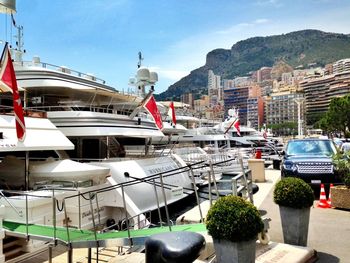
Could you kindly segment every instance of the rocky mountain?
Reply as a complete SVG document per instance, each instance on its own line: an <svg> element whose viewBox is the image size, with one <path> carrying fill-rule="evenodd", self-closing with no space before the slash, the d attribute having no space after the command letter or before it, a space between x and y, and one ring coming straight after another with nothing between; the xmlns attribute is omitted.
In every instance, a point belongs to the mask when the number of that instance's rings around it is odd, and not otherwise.
<svg viewBox="0 0 350 263"><path fill-rule="evenodd" d="M172 85L164 92L156 95L157 100L178 100L181 94L188 92L196 94L207 94L208 69L212 69L215 75L221 75L223 79L232 79L238 76L246 76L251 72L259 69L264 66L273 66L275 62L282 60L293 67L297 67L302 66L306 68L311 64L322 66L336 61L340 59L350 57L350 35L334 33L329 33L316 30L303 30L285 34L265 37L255 37L240 41L233 45L230 50L224 49L216 49L208 53L206 57L206 64L199 68L195 69L188 75Z"/></svg>

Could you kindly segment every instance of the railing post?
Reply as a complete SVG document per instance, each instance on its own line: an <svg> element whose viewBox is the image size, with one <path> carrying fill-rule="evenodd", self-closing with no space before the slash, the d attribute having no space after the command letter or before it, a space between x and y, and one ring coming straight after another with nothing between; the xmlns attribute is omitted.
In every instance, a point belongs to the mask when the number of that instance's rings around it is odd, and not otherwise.
<svg viewBox="0 0 350 263"><path fill-rule="evenodd" d="M71 246L68 247L67 258L67 262L69 263L73 263L73 250Z"/></svg>
<svg viewBox="0 0 350 263"><path fill-rule="evenodd" d="M29 215L28 210L28 197L27 192L25 197L26 205L26 238L28 242L29 240L29 226L28 224L29 222L28 215L29 217L28 213Z"/></svg>
<svg viewBox="0 0 350 263"><path fill-rule="evenodd" d="M52 245L49 245L48 250L49 250L48 253L49 254L48 257L48 263L52 263Z"/></svg>
<svg viewBox="0 0 350 263"><path fill-rule="evenodd" d="M52 210L53 215L52 219L54 230L54 243L56 246L56 237L57 235L56 230L57 232L56 225L56 200L55 196L54 189L52 189L52 200L53 212Z"/></svg>
<svg viewBox="0 0 350 263"><path fill-rule="evenodd" d="M66 199L64 199L63 202L64 209L65 219L67 234L67 240L70 248L70 239L69 228L69 224L67 215L66 204Z"/></svg>
<svg viewBox="0 0 350 263"><path fill-rule="evenodd" d="M199 198L199 197L196 185L193 171L192 166L189 166L191 177L190 175L192 182L195 193L196 199L198 205L200 216L200 222L202 222L203 218L203 216L200 203Z"/></svg>
<svg viewBox="0 0 350 263"><path fill-rule="evenodd" d="M237 180L234 178L232 178L232 194L235 196L237 196Z"/></svg>
<svg viewBox="0 0 350 263"><path fill-rule="evenodd" d="M99 243L98 245L97 235L97 231L95 222L94 213L92 201L93 197L92 198L92 194L93 193L89 192L89 196L90 208L92 215L92 219L94 234L95 239L97 247L98 248ZM97 251L97 263L98 261L98 249ZM95 198L97 198L96 193L95 194Z"/></svg>
<svg viewBox="0 0 350 263"><path fill-rule="evenodd" d="M211 171L208 171L208 184L209 196L210 208L212 205L212 190L211 186L212 188L211 183Z"/></svg>
<svg viewBox="0 0 350 263"><path fill-rule="evenodd" d="M165 212L166 210L167 223L169 227L169 230L172 231L170 221L169 213L167 205L166 195L165 193L163 179L163 174L161 173L160 175L161 187L163 195L164 200Z"/></svg>
<svg viewBox="0 0 350 263"><path fill-rule="evenodd" d="M124 190L124 186L125 185L121 184L122 196L124 209L126 218L126 222L128 237L130 241L130 246L132 245L131 234L130 235L129 223L127 210L126 206L125 195Z"/></svg>
<svg viewBox="0 0 350 263"><path fill-rule="evenodd" d="M98 224L101 225L101 221L100 212L98 200L97 191L95 194L96 201L96 205L98 220Z"/></svg>
<svg viewBox="0 0 350 263"><path fill-rule="evenodd" d="M78 204L79 210L78 208L79 213L79 217L78 224L80 230L81 228L81 204L80 195L80 191L78 191Z"/></svg>
<svg viewBox="0 0 350 263"><path fill-rule="evenodd" d="M88 263L91 263L92 262L92 258L90 257L92 257L91 248L88 248Z"/></svg>
<svg viewBox="0 0 350 263"><path fill-rule="evenodd" d="M210 168L210 170L213 176L213 180L215 191L216 189L217 197L219 197L219 194L216 180L214 170L213 165L211 160L209 160Z"/></svg>
<svg viewBox="0 0 350 263"><path fill-rule="evenodd" d="M160 221L160 226L162 226L163 225L161 213L160 208L159 200L156 186L155 181L155 179L153 179L153 182L156 199L157 205L158 216Z"/></svg>

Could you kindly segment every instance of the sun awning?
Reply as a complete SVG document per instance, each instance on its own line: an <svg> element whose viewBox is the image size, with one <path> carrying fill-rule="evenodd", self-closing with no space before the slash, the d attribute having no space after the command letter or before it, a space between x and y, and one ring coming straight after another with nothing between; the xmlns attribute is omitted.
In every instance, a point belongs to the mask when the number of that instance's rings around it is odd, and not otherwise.
<svg viewBox="0 0 350 263"><path fill-rule="evenodd" d="M61 131L46 118L37 118L25 117L26 132L26 136L23 142L18 141L16 133L15 122L15 117L10 115L0 115L0 152L23 151L53 150L69 150L74 149L74 145L71 142Z"/></svg>
<svg viewBox="0 0 350 263"><path fill-rule="evenodd" d="M5 13L9 14L16 13L16 1L14 0L0 0L0 13Z"/></svg>

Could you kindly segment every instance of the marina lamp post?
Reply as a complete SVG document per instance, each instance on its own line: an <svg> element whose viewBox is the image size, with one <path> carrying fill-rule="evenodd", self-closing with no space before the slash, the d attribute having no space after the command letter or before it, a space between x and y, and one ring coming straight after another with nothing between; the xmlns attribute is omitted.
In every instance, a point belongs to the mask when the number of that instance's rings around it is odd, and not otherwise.
<svg viewBox="0 0 350 263"><path fill-rule="evenodd" d="M301 138L303 137L303 121L301 117L301 108L305 99L306 98L298 97L300 98L295 98L294 101L297 105L298 107L298 137Z"/></svg>

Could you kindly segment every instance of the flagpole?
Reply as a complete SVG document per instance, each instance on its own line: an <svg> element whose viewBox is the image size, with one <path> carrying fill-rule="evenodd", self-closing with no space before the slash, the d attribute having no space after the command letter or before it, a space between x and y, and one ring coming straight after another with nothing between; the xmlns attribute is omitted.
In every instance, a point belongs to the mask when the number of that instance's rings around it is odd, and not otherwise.
<svg viewBox="0 0 350 263"><path fill-rule="evenodd" d="M132 119L139 113L141 109L144 105L147 100L149 99L153 92L153 90L150 90L149 92L142 100L139 104L129 116L130 119Z"/></svg>

